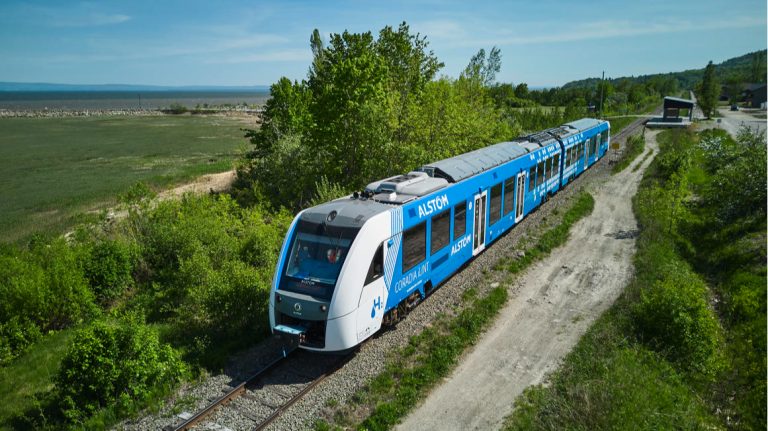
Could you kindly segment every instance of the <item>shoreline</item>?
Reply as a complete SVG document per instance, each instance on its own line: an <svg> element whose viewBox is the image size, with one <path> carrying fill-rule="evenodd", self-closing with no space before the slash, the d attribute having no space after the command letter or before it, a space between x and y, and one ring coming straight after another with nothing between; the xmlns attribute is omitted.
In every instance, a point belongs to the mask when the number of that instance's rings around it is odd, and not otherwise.
<svg viewBox="0 0 768 431"><path fill-rule="evenodd" d="M190 110L180 113L165 109L137 109L26 109L17 109L13 110L9 109L0 109L0 118L57 118L80 117L121 116L150 116L179 115L221 115L237 117L241 117L258 116L262 113L262 109L212 109Z"/></svg>

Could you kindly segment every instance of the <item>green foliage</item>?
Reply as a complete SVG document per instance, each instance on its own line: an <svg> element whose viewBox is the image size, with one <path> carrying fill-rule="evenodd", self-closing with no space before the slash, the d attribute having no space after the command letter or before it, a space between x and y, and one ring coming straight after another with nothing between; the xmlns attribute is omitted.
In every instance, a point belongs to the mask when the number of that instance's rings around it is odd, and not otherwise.
<svg viewBox="0 0 768 431"><path fill-rule="evenodd" d="M485 87L489 87L494 83L496 74L501 70L501 53L500 49L494 46L491 50L486 58L485 50L481 48L470 60L469 64L462 73L462 77L471 80L479 82ZM524 98L522 88L520 94L516 94L517 97Z"/></svg>
<svg viewBox="0 0 768 431"><path fill-rule="evenodd" d="M702 139L701 145L706 151L705 162L714 176L703 193L704 199L708 202L716 203L715 215L722 224L726 225L748 216L757 219L766 219L766 168L766 140L764 132L754 134L744 127L739 133L735 142L721 131L706 133Z"/></svg>
<svg viewBox="0 0 768 431"><path fill-rule="evenodd" d="M632 163L638 156L642 154L645 148L645 139L643 135L632 135L626 139L626 148L623 153L621 160L612 167L612 174L616 174L622 171Z"/></svg>
<svg viewBox="0 0 768 431"><path fill-rule="evenodd" d="M17 318L17 324L26 325L31 322L42 331L53 329L60 329L81 322L97 313L94 298L79 263L79 255L82 250L77 247L70 247L62 238L50 241L42 240L31 245L28 251L10 247L0 254L0 299L0 324L5 324Z"/></svg>
<svg viewBox="0 0 768 431"><path fill-rule="evenodd" d="M172 113L173 114L182 114L188 112L188 108L185 106L177 102L175 102L170 105L168 112Z"/></svg>
<svg viewBox="0 0 768 431"><path fill-rule="evenodd" d="M160 343L157 333L142 323L134 321L112 323L96 321L75 335L62 361L56 380L58 402L63 415L69 423L80 423L101 409L114 404L117 410L128 410L147 400L158 387L171 385L180 380L185 373L185 367L178 355L170 346Z"/></svg>
<svg viewBox="0 0 768 431"><path fill-rule="evenodd" d="M227 353L265 337L268 319L266 309L268 291L284 235L292 219L291 214L284 211L270 213L258 206L246 209L239 206L228 196L187 196L179 201L163 201L150 211L131 214L125 234L134 239L141 247L136 276L138 294L130 306L145 312L153 320L172 322L173 341L184 347L190 359L205 365L219 365Z"/></svg>
<svg viewBox="0 0 768 431"><path fill-rule="evenodd" d="M701 82L697 86L696 91L698 95L698 103L706 117L710 118L715 112L719 98L720 90L720 85L715 73L715 65L710 61L704 70L704 74Z"/></svg>
<svg viewBox="0 0 768 431"><path fill-rule="evenodd" d="M0 366L7 365L30 345L41 338L41 333L39 327L24 317L14 316L7 321L0 323Z"/></svg>
<svg viewBox="0 0 768 431"><path fill-rule="evenodd" d="M714 376L721 367L720 351L722 344L722 336L718 320L708 302L708 290L706 284L681 261L668 261L660 264L658 271L660 280L645 288L641 293L641 299L634 309L634 318L640 340L667 356L671 360L678 363L681 368L706 376Z"/></svg>
<svg viewBox="0 0 768 431"><path fill-rule="evenodd" d="M265 127L258 131L248 131L254 147L239 170L236 195L240 203L268 202L272 207L286 206L297 210L325 192L316 190L325 181L342 190L359 190L372 180L411 170L421 164L468 151L515 136L515 128L505 121L490 99L483 82L498 67L500 52L493 50L489 59L483 59L484 77L433 80L442 65L428 48L426 39L410 33L409 27L404 22L396 30L386 26L376 37L370 32L332 34L326 44L315 31L309 40L315 58L306 81L292 83L284 78L275 85L264 115Z"/></svg>
<svg viewBox="0 0 768 431"><path fill-rule="evenodd" d="M586 109L578 102L574 102L563 108L544 109L540 108L527 108L512 110L506 113L511 122L525 132L533 132L551 127L555 127L563 124L567 122L582 118L586 115Z"/></svg>
<svg viewBox="0 0 768 431"><path fill-rule="evenodd" d="M337 184L330 183L325 176L322 176L315 186L316 194L309 203L310 206L314 206L333 200L340 198L349 194L349 193Z"/></svg>
<svg viewBox="0 0 768 431"><path fill-rule="evenodd" d="M129 188L123 193L119 194L119 201L123 203L130 204L137 203L153 199L156 195L146 183L142 182L137 182Z"/></svg>
<svg viewBox="0 0 768 431"><path fill-rule="evenodd" d="M68 329L45 334L15 360L4 367L0 367L0 429L4 430L13 429L41 429L47 420L40 415L50 415L52 409L48 408L47 401L53 397L47 393L53 388L52 380L59 367L61 360L65 353L69 340L74 333L75 329Z"/></svg>
<svg viewBox="0 0 768 431"><path fill-rule="evenodd" d="M116 298L133 283L132 275L135 258L135 250L128 244L121 241L111 240L105 240L95 244L90 250L84 264L84 272L92 290L101 303L106 303Z"/></svg>

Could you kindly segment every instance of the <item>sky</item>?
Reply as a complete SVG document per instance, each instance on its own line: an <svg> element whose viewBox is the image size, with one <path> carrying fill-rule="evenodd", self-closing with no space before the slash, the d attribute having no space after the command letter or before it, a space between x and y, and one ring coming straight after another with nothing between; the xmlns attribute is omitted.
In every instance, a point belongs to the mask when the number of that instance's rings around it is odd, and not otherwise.
<svg viewBox="0 0 768 431"><path fill-rule="evenodd" d="M381 28L407 22L413 32L426 36L430 48L445 65L440 74L456 78L479 49L501 48L502 68L497 75L497 82L527 83L531 86L558 86L573 80L601 76L614 77L676 71L704 67L708 61L718 62L767 47L766 0L622 0L428 1L414 0L344 1L238 0L206 1L187 0L77 1L31 1L3 0L0 4L0 81L81 84L197 85L269 85L283 76L298 80L305 78L312 57L308 38L316 27L326 40L331 33L372 31L375 35Z"/></svg>

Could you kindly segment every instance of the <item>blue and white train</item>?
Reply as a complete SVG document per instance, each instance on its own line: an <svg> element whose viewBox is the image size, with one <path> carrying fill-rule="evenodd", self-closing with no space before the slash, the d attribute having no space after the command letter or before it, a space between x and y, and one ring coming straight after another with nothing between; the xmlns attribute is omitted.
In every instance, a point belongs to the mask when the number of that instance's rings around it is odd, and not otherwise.
<svg viewBox="0 0 768 431"><path fill-rule="evenodd" d="M586 118L508 142L504 142L424 166L415 171L371 183L364 192L332 201L300 212L291 224L280 254L270 296L269 318L272 331L290 339L309 350L333 352L351 349L376 333L383 325L393 323L430 292L545 201L605 155L609 147L610 124L605 121Z"/></svg>

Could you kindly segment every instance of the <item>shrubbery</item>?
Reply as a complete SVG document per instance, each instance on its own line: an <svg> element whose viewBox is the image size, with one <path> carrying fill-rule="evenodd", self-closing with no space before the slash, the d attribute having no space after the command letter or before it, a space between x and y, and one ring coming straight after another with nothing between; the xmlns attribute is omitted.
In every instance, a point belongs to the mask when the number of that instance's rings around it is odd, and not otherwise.
<svg viewBox="0 0 768 431"><path fill-rule="evenodd" d="M11 361L28 346L39 339L42 335L37 325L23 317L13 316L7 321L0 323L0 366L7 364Z"/></svg>
<svg viewBox="0 0 768 431"><path fill-rule="evenodd" d="M56 396L61 412L69 423L80 423L104 407L115 406L117 411L129 411L137 404L141 404L163 387L169 386L180 380L185 372L185 366L171 347L160 343L157 333L142 323L135 321L112 322L96 321L78 332L69 347L56 378Z"/></svg>
<svg viewBox="0 0 768 431"><path fill-rule="evenodd" d="M135 259L134 251L126 242L111 240L105 240L96 244L90 249L84 264L84 272L94 293L101 302L105 303L116 298L129 286L133 283L132 273Z"/></svg>
<svg viewBox="0 0 768 431"><path fill-rule="evenodd" d="M7 248L0 252L0 321L0 332L3 336L0 342L0 362L10 360L23 350L27 345L36 340L41 332L60 329L82 322L98 314L99 310L94 301L94 296L81 268L82 248L69 246L62 238L50 241L35 240L28 249Z"/></svg>
<svg viewBox="0 0 768 431"><path fill-rule="evenodd" d="M640 339L684 368L708 376L714 376L722 364L720 352L722 345L722 335L717 317L707 301L708 289L702 280L688 268L684 261L663 262L658 270L662 278L641 292L641 299L634 309L636 326Z"/></svg>

